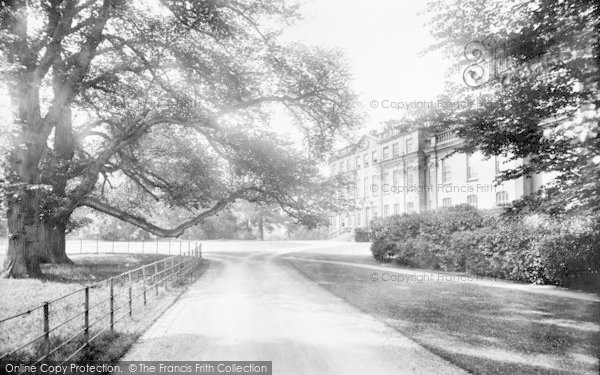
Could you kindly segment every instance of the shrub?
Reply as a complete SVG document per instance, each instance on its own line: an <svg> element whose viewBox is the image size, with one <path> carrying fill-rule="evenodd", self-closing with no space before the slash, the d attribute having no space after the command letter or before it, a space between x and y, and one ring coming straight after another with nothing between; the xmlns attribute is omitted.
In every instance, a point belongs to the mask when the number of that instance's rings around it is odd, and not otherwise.
<svg viewBox="0 0 600 375"><path fill-rule="evenodd" d="M457 206L420 214L405 215L373 220L371 224L372 245L371 250L375 258L381 261L395 260L399 264L414 267L473 273L484 276L538 283L568 286L579 280L600 284L600 220L595 216L553 217L537 214L521 218L517 217L504 218L493 211L478 211L470 207Z"/></svg>
<svg viewBox="0 0 600 375"><path fill-rule="evenodd" d="M435 269L440 267L440 257L452 233L459 231L469 230L481 227L484 222L484 218L474 207L467 205L460 205L421 213L398 215L382 218L376 218L371 221L370 237L373 242L371 248L372 253L376 260L384 261L398 256L398 251L402 249L403 254L401 262L409 261L406 254L411 254L413 248L424 248L423 243L427 243L427 264L436 263ZM410 247L405 249L404 244ZM418 263L415 259L410 261ZM417 240L416 242L408 240Z"/></svg>
<svg viewBox="0 0 600 375"><path fill-rule="evenodd" d="M357 242L368 242L369 240L369 233L368 228L363 227L359 227L354 229L354 240Z"/></svg>
<svg viewBox="0 0 600 375"><path fill-rule="evenodd" d="M553 223L544 229L544 236L540 237L534 247L536 252L540 254L542 272L539 279L543 282L558 285L569 285L574 281L580 279L591 281L598 281L598 274L600 270L600 224L591 218L584 220L572 218Z"/></svg>
<svg viewBox="0 0 600 375"><path fill-rule="evenodd" d="M489 226L472 231L458 232L454 234L448 244L447 256L444 260L446 269L457 271L462 271L490 277L529 281L530 275L537 275L538 271L535 265L539 256L529 251L535 239L535 233L527 227L518 223L498 222L497 225Z"/></svg>

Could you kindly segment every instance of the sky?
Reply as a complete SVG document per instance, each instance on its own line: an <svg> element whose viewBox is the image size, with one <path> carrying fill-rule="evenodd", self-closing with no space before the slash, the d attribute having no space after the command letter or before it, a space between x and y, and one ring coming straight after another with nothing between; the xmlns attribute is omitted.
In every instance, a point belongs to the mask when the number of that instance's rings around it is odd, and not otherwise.
<svg viewBox="0 0 600 375"><path fill-rule="evenodd" d="M402 117L403 110L389 108L392 102L413 102L433 100L442 91L446 74L451 63L443 59L440 52L429 53L422 56L421 52L434 42L425 25L426 17L417 13L425 10L426 0L306 0L301 10L304 18L285 32L283 39L291 41L301 41L307 44L338 48L344 52L349 60L354 79L351 85L359 95L362 108L368 116L362 133L381 128L381 121Z"/></svg>
<svg viewBox="0 0 600 375"><path fill-rule="evenodd" d="M389 107L391 102L416 102L433 100L437 94L442 92L443 85L448 68L451 64L443 59L440 53L429 53L423 56L421 52L434 41L425 26L425 16L417 14L425 9L427 0L305 0L301 9L303 19L286 31L282 39L286 41L300 41L307 44L341 49L349 59L351 71L354 77L351 86L359 96L361 108L367 115L365 126L358 135L374 129L380 129L382 121L401 117L404 111ZM274 117L275 130L290 137L300 143L300 134L290 125L291 121L279 114ZM0 105L0 116L9 114L7 109Z"/></svg>

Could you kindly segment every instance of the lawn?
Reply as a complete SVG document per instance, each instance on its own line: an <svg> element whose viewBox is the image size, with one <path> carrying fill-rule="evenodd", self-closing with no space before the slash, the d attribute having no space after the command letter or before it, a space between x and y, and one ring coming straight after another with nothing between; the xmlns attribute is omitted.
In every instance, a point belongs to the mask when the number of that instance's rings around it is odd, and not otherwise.
<svg viewBox="0 0 600 375"><path fill-rule="evenodd" d="M354 306L380 319L390 326L449 361L470 372L480 374L597 374L600 349L600 303L582 299L553 296L503 288L497 288L456 281L427 281L397 277L399 281L381 280L384 272L342 265L284 258L280 260L292 265L307 277ZM353 256L326 256L331 260L351 262L361 259ZM311 254L296 253L289 256L312 258ZM370 263L367 259L362 259L361 264Z"/></svg>
<svg viewBox="0 0 600 375"><path fill-rule="evenodd" d="M30 310L32 312L0 324L0 356L43 333L43 309L37 308L45 301L49 301L73 292L73 295L49 304L50 328L66 323L50 334L51 342L56 344L72 336L82 329L84 316L79 316L68 322L68 319L83 311L84 293L79 291L83 287L166 257L161 255L125 254L101 254L97 255L71 255L74 265L43 265L43 279L0 279L0 319ZM127 277L115 283L115 333L108 330L82 354L87 359L117 359L146 327L164 311L181 293L185 287L185 283L177 282L167 288L162 284L158 289L152 288L146 291L146 306L143 302L144 285L149 286L150 282L137 284L132 288L133 304L132 308L133 314L129 317ZM91 336L109 325L110 319L106 313L109 309L110 290L107 283L90 287L89 292ZM42 350L40 340L9 357L26 361L38 357ZM59 360L65 358L66 353L74 350L82 342L83 334L72 343L59 351L51 359ZM208 261L203 260L193 274L197 278L208 266ZM139 275L133 274L134 285Z"/></svg>

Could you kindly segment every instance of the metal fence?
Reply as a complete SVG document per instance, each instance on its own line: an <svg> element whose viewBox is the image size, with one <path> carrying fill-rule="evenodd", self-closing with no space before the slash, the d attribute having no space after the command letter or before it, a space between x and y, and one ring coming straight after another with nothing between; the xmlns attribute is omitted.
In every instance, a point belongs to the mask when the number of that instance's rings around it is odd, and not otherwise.
<svg viewBox="0 0 600 375"><path fill-rule="evenodd" d="M0 319L0 331L9 332L12 325L28 325L33 337L25 337L13 348L0 355L0 360L10 360L24 350L33 349L35 363L49 359L67 361L71 360L95 339L107 331L114 331L117 323L127 317L133 317L139 308L143 308L153 296L157 301L160 288L168 289L170 285L187 277L202 256L201 245L197 245L180 255L172 256L156 261L73 291L36 307L12 316ZM75 343L77 347L68 347L69 343ZM83 344L76 339L83 339ZM65 333L68 338L64 338ZM38 330L33 329L37 326Z"/></svg>
<svg viewBox="0 0 600 375"><path fill-rule="evenodd" d="M85 254L94 253L122 253L153 254L174 255L188 253L193 249L199 247L199 242L192 240L179 240L167 239L145 240L134 241L130 240L116 241L96 239L82 239L72 238L66 240L65 250L67 255ZM3 262L8 250L8 239L5 237L0 237L0 266Z"/></svg>

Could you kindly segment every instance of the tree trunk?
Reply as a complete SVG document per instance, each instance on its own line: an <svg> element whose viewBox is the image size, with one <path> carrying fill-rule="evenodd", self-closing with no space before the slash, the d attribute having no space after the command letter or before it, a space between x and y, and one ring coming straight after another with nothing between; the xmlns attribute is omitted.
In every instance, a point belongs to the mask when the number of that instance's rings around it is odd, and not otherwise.
<svg viewBox="0 0 600 375"><path fill-rule="evenodd" d="M264 240L264 227L262 210L259 214L259 223L258 230L259 240L262 241Z"/></svg>
<svg viewBox="0 0 600 375"><path fill-rule="evenodd" d="M39 247L40 261L42 262L60 264L71 264L73 263L66 254L66 232L65 234L66 227L64 223L55 224L47 223L41 223L39 230Z"/></svg>
<svg viewBox="0 0 600 375"><path fill-rule="evenodd" d="M39 236L39 221L38 208L39 206L35 191L27 191L21 199L9 202L7 213L7 221L9 233L9 244L7 256L3 267L2 276L18 278L21 277L35 277L41 275L40 258L38 252Z"/></svg>

